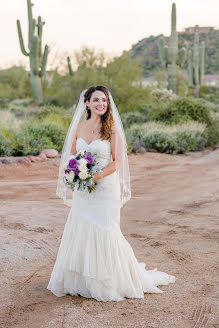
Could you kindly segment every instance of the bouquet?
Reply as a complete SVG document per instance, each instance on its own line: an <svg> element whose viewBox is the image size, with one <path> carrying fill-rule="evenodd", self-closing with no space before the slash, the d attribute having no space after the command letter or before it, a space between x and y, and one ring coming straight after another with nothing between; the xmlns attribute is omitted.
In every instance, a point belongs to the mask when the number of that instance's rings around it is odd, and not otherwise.
<svg viewBox="0 0 219 328"><path fill-rule="evenodd" d="M98 165L99 164L96 159L96 153L93 154L85 150L85 151L80 150L75 154L70 156L68 160L64 165L65 174L63 179L65 184L69 185L73 192L76 186L78 190L85 190L90 193L95 190L96 186L96 182L93 182L92 180L94 173L102 173L102 171Z"/></svg>

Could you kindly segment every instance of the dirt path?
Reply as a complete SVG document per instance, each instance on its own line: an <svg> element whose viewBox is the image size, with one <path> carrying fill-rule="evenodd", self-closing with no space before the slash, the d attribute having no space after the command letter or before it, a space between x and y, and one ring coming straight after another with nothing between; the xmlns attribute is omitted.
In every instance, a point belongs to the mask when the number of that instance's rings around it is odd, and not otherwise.
<svg viewBox="0 0 219 328"><path fill-rule="evenodd" d="M218 293L218 250L219 184L219 148L217 150L178 156L150 153L129 156L132 188L132 198L121 211L121 230L133 249L138 260L145 262L147 270L155 268L178 277L175 283L159 287L165 292L161 294L145 294L145 299L127 299L122 302L102 302L75 296L57 297L46 289L54 263L69 210L55 194L59 162L56 160L28 165L0 165L0 226L0 258L1 322L2 327L29 328L89 328L93 327L104 328L136 327L153 328L218 328L216 297Z"/></svg>

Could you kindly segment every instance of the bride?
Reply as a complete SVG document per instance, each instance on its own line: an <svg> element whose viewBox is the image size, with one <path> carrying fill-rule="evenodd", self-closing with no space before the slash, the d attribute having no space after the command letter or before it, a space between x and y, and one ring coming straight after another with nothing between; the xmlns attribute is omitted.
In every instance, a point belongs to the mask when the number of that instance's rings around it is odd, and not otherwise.
<svg viewBox="0 0 219 328"><path fill-rule="evenodd" d="M164 293L157 286L176 282L176 277L160 271L156 268L152 270L146 270L144 262L138 262L130 245L123 235L120 229L120 209L131 197L129 166L128 164L126 139L117 108L109 91L105 86L97 85L82 91L79 101L64 143L60 164L58 181L56 194L71 208L65 226L56 260L47 288L56 296L75 295L80 295L87 298L93 298L99 301L121 301L125 298L144 298L144 293ZM97 154L97 159L102 169L102 173L95 173L92 179L96 184L96 189L90 193L84 190L72 190L63 182L64 170L64 164L72 154L84 150Z"/></svg>

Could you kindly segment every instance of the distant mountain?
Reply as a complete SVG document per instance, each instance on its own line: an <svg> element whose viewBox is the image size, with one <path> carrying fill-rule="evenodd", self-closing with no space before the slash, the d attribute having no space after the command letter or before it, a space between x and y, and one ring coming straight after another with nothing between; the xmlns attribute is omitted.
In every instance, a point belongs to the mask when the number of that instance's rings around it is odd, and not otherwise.
<svg viewBox="0 0 219 328"><path fill-rule="evenodd" d="M144 70L144 77L152 76L158 69L162 68L159 53L159 39L162 35L165 40L165 44L169 45L169 37L164 37L162 34L157 36L151 36L143 39L134 45L132 47L130 51L134 59L135 58L139 58L142 62ZM206 48L205 65L205 74L219 74L219 30L216 29L211 31L199 33L200 41L205 41ZM187 42L189 48L192 48L194 37L194 33L188 32L178 32L178 41L179 49ZM187 60L184 67L185 69L187 66Z"/></svg>

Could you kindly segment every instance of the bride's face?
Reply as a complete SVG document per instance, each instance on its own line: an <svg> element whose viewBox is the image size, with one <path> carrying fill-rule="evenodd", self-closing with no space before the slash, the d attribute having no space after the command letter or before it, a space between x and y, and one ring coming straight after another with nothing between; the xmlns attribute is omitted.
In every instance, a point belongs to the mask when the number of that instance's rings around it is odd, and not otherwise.
<svg viewBox="0 0 219 328"><path fill-rule="evenodd" d="M107 99L105 93L101 91L97 90L93 92L91 96L90 101L87 100L86 102L88 106L91 110L91 114L95 114L102 115L107 111Z"/></svg>

